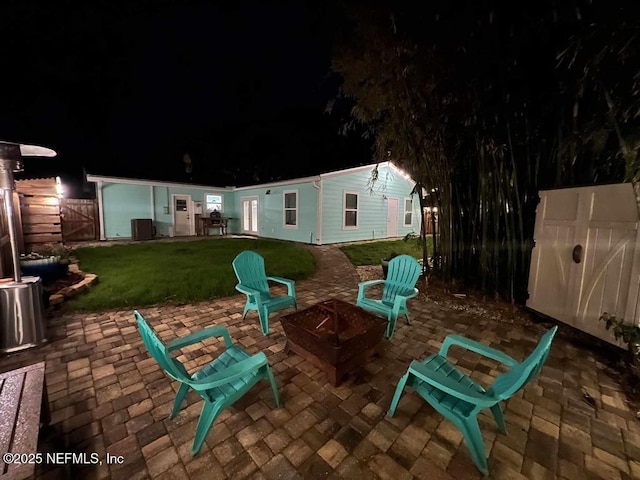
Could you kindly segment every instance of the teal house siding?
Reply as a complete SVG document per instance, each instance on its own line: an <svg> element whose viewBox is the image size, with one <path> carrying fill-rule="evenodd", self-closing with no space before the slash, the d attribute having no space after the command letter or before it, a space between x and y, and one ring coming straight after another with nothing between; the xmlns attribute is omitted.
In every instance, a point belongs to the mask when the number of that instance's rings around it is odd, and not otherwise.
<svg viewBox="0 0 640 480"><path fill-rule="evenodd" d="M242 229L241 215L242 209L242 200L254 197L258 198L258 236L268 238L295 241L305 243L315 243L317 236L317 219L319 182L316 188L312 181L287 184L278 183L261 185L253 188L243 188L234 190L235 202L238 206L238 229L233 233L248 233ZM297 192L297 226L285 226L284 207L284 192Z"/></svg>
<svg viewBox="0 0 640 480"><path fill-rule="evenodd" d="M410 196L415 182L406 178L397 170L387 165L380 165L379 170L379 177L372 189L368 188L373 167L362 168L355 171L342 173L338 172L322 176L322 236L321 240L323 244L377 239L403 236L410 232L419 230L419 209L417 196ZM357 228L344 227L345 203L345 192L358 194ZM398 198L397 229L396 236L388 231L387 219L389 198ZM411 225L404 226L404 210L406 198L413 198L412 206Z"/></svg>
<svg viewBox="0 0 640 480"><path fill-rule="evenodd" d="M151 204L150 187L143 185L111 184L105 184L102 191L103 199L104 221L104 236L108 239L127 238L131 238L131 219L136 218L151 218L152 211Z"/></svg>
<svg viewBox="0 0 640 480"><path fill-rule="evenodd" d="M200 230L199 217L208 215L206 208L206 194L213 194L222 196L222 214L229 219L227 233L242 234L314 244L325 244L401 237L411 232L418 232L420 227L420 214L417 196L410 195L415 184L408 176L387 162L378 165L379 178L370 189L372 165L307 177L246 187L218 187L87 175L87 180L97 183L98 201L100 208L101 239L131 239L131 218L149 218L153 220L156 237L175 235L175 195L188 196L187 208L191 227L180 229L182 234L193 235ZM257 199L257 231L243 228L243 203L244 199ZM357 195L357 226L345 225L345 192ZM289 192L296 192L295 213L296 225L285 225L285 194ZM390 208L397 199L397 210L390 213ZM410 209L411 215L406 216L406 208ZM196 212L199 205L202 213ZM209 233L218 233L216 228ZM351 209L349 215L355 215Z"/></svg>
<svg viewBox="0 0 640 480"><path fill-rule="evenodd" d="M219 187L197 186L165 182L154 182L147 180L139 180L110 177L96 177L88 176L88 180L98 183L98 196L100 208L101 224L101 239L131 239L131 219L138 218L152 219L156 237L171 236L174 223L174 195L180 195L189 196L193 203L189 204L194 234L198 228L198 216L206 216L206 194L216 194L222 197L223 215L227 216L235 211L234 192L229 189L223 189ZM202 210L201 214L196 212L196 203L200 205Z"/></svg>
<svg viewBox="0 0 640 480"><path fill-rule="evenodd" d="M223 216L229 216L228 211L233 209L233 192L221 190L215 187L205 187L151 186L154 190L154 213L155 211L154 223L157 235L168 236L170 235L174 220L173 203L174 195L187 195L191 197L191 201L198 202L202 205L202 215L206 215L205 195L209 194L213 194L222 196L223 212ZM201 215L195 212L192 214L196 217ZM217 229L211 230L215 234ZM199 227L195 225L196 230Z"/></svg>

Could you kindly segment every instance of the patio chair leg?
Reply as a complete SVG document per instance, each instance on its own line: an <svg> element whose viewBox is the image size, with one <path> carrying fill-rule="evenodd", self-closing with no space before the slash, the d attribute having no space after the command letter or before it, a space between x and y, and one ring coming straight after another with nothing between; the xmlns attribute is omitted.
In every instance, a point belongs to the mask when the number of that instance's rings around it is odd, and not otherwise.
<svg viewBox="0 0 640 480"><path fill-rule="evenodd" d="M506 424L504 420L503 414L499 402L490 408L496 423L498 427L499 431L505 434L507 433Z"/></svg>
<svg viewBox="0 0 640 480"><path fill-rule="evenodd" d="M410 325L411 325L411 322L408 311L405 315L407 324Z"/></svg>
<svg viewBox="0 0 640 480"><path fill-rule="evenodd" d="M399 381L393 397L391 405L387 413L387 417L393 417L394 414L407 381L409 373L405 373Z"/></svg>
<svg viewBox="0 0 640 480"><path fill-rule="evenodd" d="M267 376L270 383L275 403L277 408L281 408L281 403L278 390L277 389L277 385L274 377L270 367L267 364L266 368Z"/></svg>
<svg viewBox="0 0 640 480"><path fill-rule="evenodd" d="M171 414L170 419L173 419L179 412L183 401L190 388L188 384L181 384L175 398L173 409Z"/></svg>
<svg viewBox="0 0 640 480"><path fill-rule="evenodd" d="M397 319L389 319L388 321L386 333L386 337L387 339L391 339L392 336L395 328L396 320Z"/></svg>
<svg viewBox="0 0 640 480"><path fill-rule="evenodd" d="M247 300L247 304L246 302L243 313L242 320L244 320L247 314L250 309L249 307L249 303Z"/></svg>
<svg viewBox="0 0 640 480"><path fill-rule="evenodd" d="M472 418L467 418L466 421L462 421L457 425L463 434L467 447L471 454L473 460L478 469L485 475L489 474L483 438L476 417Z"/></svg>
<svg viewBox="0 0 640 480"><path fill-rule="evenodd" d="M267 309L263 308L258 312L259 314L259 318L261 326L262 332L266 337L269 333L269 313Z"/></svg>
<svg viewBox="0 0 640 480"><path fill-rule="evenodd" d="M210 429L215 419L220 412L220 407L212 403L205 401L203 407L196 429L196 431L193 446L191 450L191 455L194 456L199 452Z"/></svg>

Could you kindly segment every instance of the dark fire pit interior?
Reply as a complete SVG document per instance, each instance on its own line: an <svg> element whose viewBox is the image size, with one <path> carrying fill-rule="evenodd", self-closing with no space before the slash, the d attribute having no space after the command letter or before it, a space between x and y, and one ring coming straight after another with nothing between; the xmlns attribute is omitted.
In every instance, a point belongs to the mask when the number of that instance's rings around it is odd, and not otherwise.
<svg viewBox="0 0 640 480"><path fill-rule="evenodd" d="M287 347L313 363L328 374L329 380L334 386L338 385L345 374L364 364L378 349L386 328L386 321L358 307L337 299L331 299L320 303L304 310L280 317L287 339Z"/></svg>

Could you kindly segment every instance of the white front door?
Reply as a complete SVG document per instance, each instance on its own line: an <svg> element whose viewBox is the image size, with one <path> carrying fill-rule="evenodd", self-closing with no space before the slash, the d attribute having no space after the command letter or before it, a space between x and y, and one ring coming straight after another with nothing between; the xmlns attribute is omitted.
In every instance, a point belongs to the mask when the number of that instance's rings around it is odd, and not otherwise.
<svg viewBox="0 0 640 480"><path fill-rule="evenodd" d="M388 197L388 202L387 225L387 237L389 238L398 236L397 225L398 227L399 205L399 198Z"/></svg>
<svg viewBox="0 0 640 480"><path fill-rule="evenodd" d="M192 227L191 229L193 215L191 213L191 195L173 195L174 219L174 236L186 236L191 235Z"/></svg>
<svg viewBox="0 0 640 480"><path fill-rule="evenodd" d="M242 231L245 233L256 235L258 234L258 197L244 197L242 200Z"/></svg>

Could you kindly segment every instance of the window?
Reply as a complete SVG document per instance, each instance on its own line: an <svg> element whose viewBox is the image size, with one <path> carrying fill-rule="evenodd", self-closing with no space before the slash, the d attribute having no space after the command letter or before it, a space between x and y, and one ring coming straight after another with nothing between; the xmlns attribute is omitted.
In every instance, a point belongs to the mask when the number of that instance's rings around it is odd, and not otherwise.
<svg viewBox="0 0 640 480"><path fill-rule="evenodd" d="M205 197L206 212L209 213L215 210L222 212L222 196L214 194L206 194Z"/></svg>
<svg viewBox="0 0 640 480"><path fill-rule="evenodd" d="M404 205L404 226L412 226L413 224L413 203L412 198L405 198Z"/></svg>
<svg viewBox="0 0 640 480"><path fill-rule="evenodd" d="M350 192L345 192L344 197L344 221L343 228L347 229L352 228L358 228L358 207L359 201L358 194Z"/></svg>
<svg viewBox="0 0 640 480"><path fill-rule="evenodd" d="M187 205L187 201L184 199L180 199L176 198L175 201L175 210L178 211L182 211L187 212L188 210Z"/></svg>
<svg viewBox="0 0 640 480"><path fill-rule="evenodd" d="M298 208L298 190L293 190L291 191L284 191L283 194L284 216L284 228L297 228Z"/></svg>

